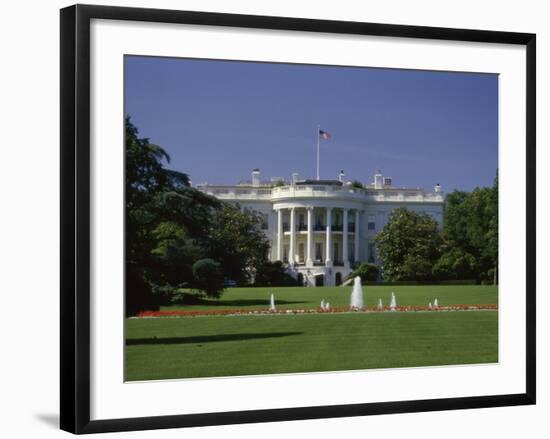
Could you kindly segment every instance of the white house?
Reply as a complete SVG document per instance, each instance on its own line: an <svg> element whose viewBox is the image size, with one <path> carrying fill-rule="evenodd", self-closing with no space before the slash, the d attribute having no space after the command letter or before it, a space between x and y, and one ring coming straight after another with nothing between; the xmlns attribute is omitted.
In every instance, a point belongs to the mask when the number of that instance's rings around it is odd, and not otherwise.
<svg viewBox="0 0 550 439"><path fill-rule="evenodd" d="M379 170L375 173L373 182L360 188L345 180L343 170L337 180L318 180L300 179L298 174L294 173L290 182L280 178L272 178L269 182L261 181L259 169L253 169L251 181L234 185L223 185L203 184L196 186L202 191L225 201L236 202L242 207L261 212L265 218L264 227L266 235L271 242L270 259L283 261L287 265L289 273L307 285L338 285L350 272L355 262L377 262L377 257L374 237L384 227L392 210L401 207L431 215L441 224L443 219L444 195L439 183L431 193L419 188L402 188L393 186L391 178L384 177Z"/></svg>

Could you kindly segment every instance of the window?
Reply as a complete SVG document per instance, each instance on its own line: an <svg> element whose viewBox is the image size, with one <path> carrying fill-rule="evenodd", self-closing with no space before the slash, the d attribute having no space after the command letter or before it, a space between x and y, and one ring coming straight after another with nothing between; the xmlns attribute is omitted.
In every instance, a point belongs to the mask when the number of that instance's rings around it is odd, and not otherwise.
<svg viewBox="0 0 550 439"><path fill-rule="evenodd" d="M300 231L307 230L305 222L305 215L303 214L299 214L298 219L298 230Z"/></svg>
<svg viewBox="0 0 550 439"><path fill-rule="evenodd" d="M288 246L285 245L284 247L283 262L288 263Z"/></svg>
<svg viewBox="0 0 550 439"><path fill-rule="evenodd" d="M300 243L299 246L299 253L298 258L299 256L299 261L297 262L304 262L305 258L305 248L304 243Z"/></svg>
<svg viewBox="0 0 550 439"><path fill-rule="evenodd" d="M333 258L335 262L339 262L341 260L339 252L339 244L338 242L334 242L333 249Z"/></svg>
<svg viewBox="0 0 550 439"><path fill-rule="evenodd" d="M322 244L321 242L317 242L315 245L315 260L318 261L322 261Z"/></svg>
<svg viewBox="0 0 550 439"><path fill-rule="evenodd" d="M315 222L316 226L322 226L322 218L321 214L317 213L316 215L315 213Z"/></svg>
<svg viewBox="0 0 550 439"><path fill-rule="evenodd" d="M369 215L368 218L367 229L370 230L375 230L376 228L376 219L374 215Z"/></svg>

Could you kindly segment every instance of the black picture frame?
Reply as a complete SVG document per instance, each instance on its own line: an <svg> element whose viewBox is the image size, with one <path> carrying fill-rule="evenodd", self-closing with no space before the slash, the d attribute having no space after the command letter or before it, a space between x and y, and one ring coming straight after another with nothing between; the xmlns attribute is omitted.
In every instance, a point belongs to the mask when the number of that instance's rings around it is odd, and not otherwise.
<svg viewBox="0 0 550 439"><path fill-rule="evenodd" d="M76 434L151 429L297 420L331 417L340 417L536 404L536 323L535 319L536 253L535 219L536 215L535 155L536 135L536 34L352 22L214 13L102 6L76 5L61 9L60 31L61 131L61 274L60 428ZM526 46L526 162L527 166L526 225L526 358L525 393L455 398L307 407L214 413L188 414L121 419L90 420L90 115L90 23L91 19L120 20L314 32L509 44Z"/></svg>

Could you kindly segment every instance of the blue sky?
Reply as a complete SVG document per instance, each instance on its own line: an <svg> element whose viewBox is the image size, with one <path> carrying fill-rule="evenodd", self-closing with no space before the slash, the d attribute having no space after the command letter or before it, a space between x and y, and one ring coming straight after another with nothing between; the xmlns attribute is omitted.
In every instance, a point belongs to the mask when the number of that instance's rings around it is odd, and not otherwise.
<svg viewBox="0 0 550 439"><path fill-rule="evenodd" d="M125 56L125 110L139 130L140 135L165 148L172 158L169 167L189 174L194 184L203 182L229 184L249 179L252 168L261 168L262 180L273 176L290 178L291 172L298 172L301 177L313 178L315 173L316 125L332 134L332 139L321 143L321 178L336 178L342 168L347 178L369 183L376 168L392 178L395 186L432 188L435 183L440 183L445 191L492 185L498 164L498 75L491 74L457 73L366 68L300 65Z"/></svg>

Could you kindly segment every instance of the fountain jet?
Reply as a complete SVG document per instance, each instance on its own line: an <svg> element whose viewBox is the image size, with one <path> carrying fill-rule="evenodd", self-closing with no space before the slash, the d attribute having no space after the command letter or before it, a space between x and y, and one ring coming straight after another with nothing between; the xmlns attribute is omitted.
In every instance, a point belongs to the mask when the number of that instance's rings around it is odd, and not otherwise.
<svg viewBox="0 0 550 439"><path fill-rule="evenodd" d="M361 282L361 278L357 275L354 279L354 284L350 300L350 309L355 310L363 308L363 294Z"/></svg>
<svg viewBox="0 0 550 439"><path fill-rule="evenodd" d="M396 302L396 298L394 292L392 292L390 305L390 309L391 311L395 311L397 306Z"/></svg>
<svg viewBox="0 0 550 439"><path fill-rule="evenodd" d="M269 310L274 312L276 311L274 295L272 292L270 302L270 306Z"/></svg>

